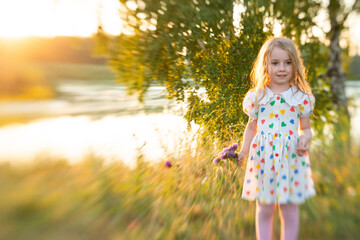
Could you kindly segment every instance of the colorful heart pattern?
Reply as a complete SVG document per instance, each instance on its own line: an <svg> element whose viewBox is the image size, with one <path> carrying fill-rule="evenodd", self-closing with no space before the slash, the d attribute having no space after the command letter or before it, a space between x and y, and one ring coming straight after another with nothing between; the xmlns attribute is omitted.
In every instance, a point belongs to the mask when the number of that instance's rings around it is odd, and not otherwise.
<svg viewBox="0 0 360 240"><path fill-rule="evenodd" d="M299 118L305 117L310 115L314 105L311 98L305 97L295 105L287 101L288 98L281 95L273 95L266 104L262 104L259 106L253 102L256 98L247 97L247 95L244 100L243 105L245 113L256 118L258 122L257 126L258 131L254 138L250 148L249 159L246 169L242 197L246 199L253 200L257 199L264 204L275 203L303 203L306 198L316 195L309 160L307 153L303 156L297 156L296 150L299 134L298 135Z"/></svg>

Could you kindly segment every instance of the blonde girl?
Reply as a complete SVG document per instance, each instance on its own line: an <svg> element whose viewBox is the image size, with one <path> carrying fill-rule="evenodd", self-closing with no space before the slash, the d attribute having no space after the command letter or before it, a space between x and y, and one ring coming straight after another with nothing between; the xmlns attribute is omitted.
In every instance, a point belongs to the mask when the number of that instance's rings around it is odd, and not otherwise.
<svg viewBox="0 0 360 240"><path fill-rule="evenodd" d="M246 95L243 102L243 110L250 117L244 135L243 143L237 159L240 166L248 154L242 197L247 200L256 200L256 231L257 239L272 239L273 218L277 205L279 206L281 221L281 239L291 240L297 239L299 228L299 215L298 204L304 203L305 199L316 195L311 172L310 164L307 152L312 135L310 125L310 116L314 107L315 101L305 77L305 71L298 48L289 38L281 37L268 39L260 50L251 72L252 88Z"/></svg>

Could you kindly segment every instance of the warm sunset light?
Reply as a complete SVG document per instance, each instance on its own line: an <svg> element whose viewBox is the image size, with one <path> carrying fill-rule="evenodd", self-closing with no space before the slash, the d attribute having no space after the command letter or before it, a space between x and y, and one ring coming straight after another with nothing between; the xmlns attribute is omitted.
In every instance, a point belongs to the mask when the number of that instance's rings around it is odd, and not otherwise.
<svg viewBox="0 0 360 240"><path fill-rule="evenodd" d="M35 0L31 1L23 0L0 1L0 37L11 38L34 36L50 37L59 36L77 36L86 37L92 35L97 29L99 22L101 22L105 31L116 36L122 32L127 33L128 31L122 27L126 24L120 20L119 13L125 11L125 7L122 7L118 0ZM359 17L355 15L350 16L347 25L350 27L348 35L352 36L349 41L352 55L360 51L358 44L360 37L359 24L355 24L359 21ZM324 21L325 16L323 10L316 20L324 31L328 31L328 21ZM275 26L274 33L276 36L281 35L281 26ZM323 33L320 29L314 29L314 34L318 36L322 35L325 37ZM240 5L235 5L235 11L244 11ZM128 7L135 9L133 2L129 1ZM234 17L237 17L236 12Z"/></svg>
<svg viewBox="0 0 360 240"><path fill-rule="evenodd" d="M31 1L23 0L13 0L9 1L0 1L0 37L15 37L38 36L48 37L59 36L89 36L96 32L99 20L103 23L105 31L111 34L119 34L122 28L122 24L119 15L120 3L116 0L35 0Z"/></svg>

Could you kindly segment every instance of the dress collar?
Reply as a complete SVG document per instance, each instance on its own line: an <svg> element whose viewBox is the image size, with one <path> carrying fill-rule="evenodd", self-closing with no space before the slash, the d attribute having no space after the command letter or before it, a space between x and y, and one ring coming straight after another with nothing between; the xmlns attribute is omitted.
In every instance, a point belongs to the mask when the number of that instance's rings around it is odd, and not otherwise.
<svg viewBox="0 0 360 240"><path fill-rule="evenodd" d="M264 105L277 96L281 96L290 106L295 106L299 104L304 95L298 88L294 86L289 86L291 87L287 90L279 94L275 94L270 88L266 86L265 89L265 96L260 100L258 104L260 105Z"/></svg>

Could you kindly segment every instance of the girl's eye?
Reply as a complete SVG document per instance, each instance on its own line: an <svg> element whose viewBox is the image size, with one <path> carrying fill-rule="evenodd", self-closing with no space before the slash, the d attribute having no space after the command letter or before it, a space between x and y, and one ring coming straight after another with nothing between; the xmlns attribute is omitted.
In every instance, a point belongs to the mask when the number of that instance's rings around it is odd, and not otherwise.
<svg viewBox="0 0 360 240"><path fill-rule="evenodd" d="M272 62L272 65L277 65L279 63L275 62Z"/></svg>
<svg viewBox="0 0 360 240"><path fill-rule="evenodd" d="M291 65L291 62L286 62L287 65Z"/></svg>

